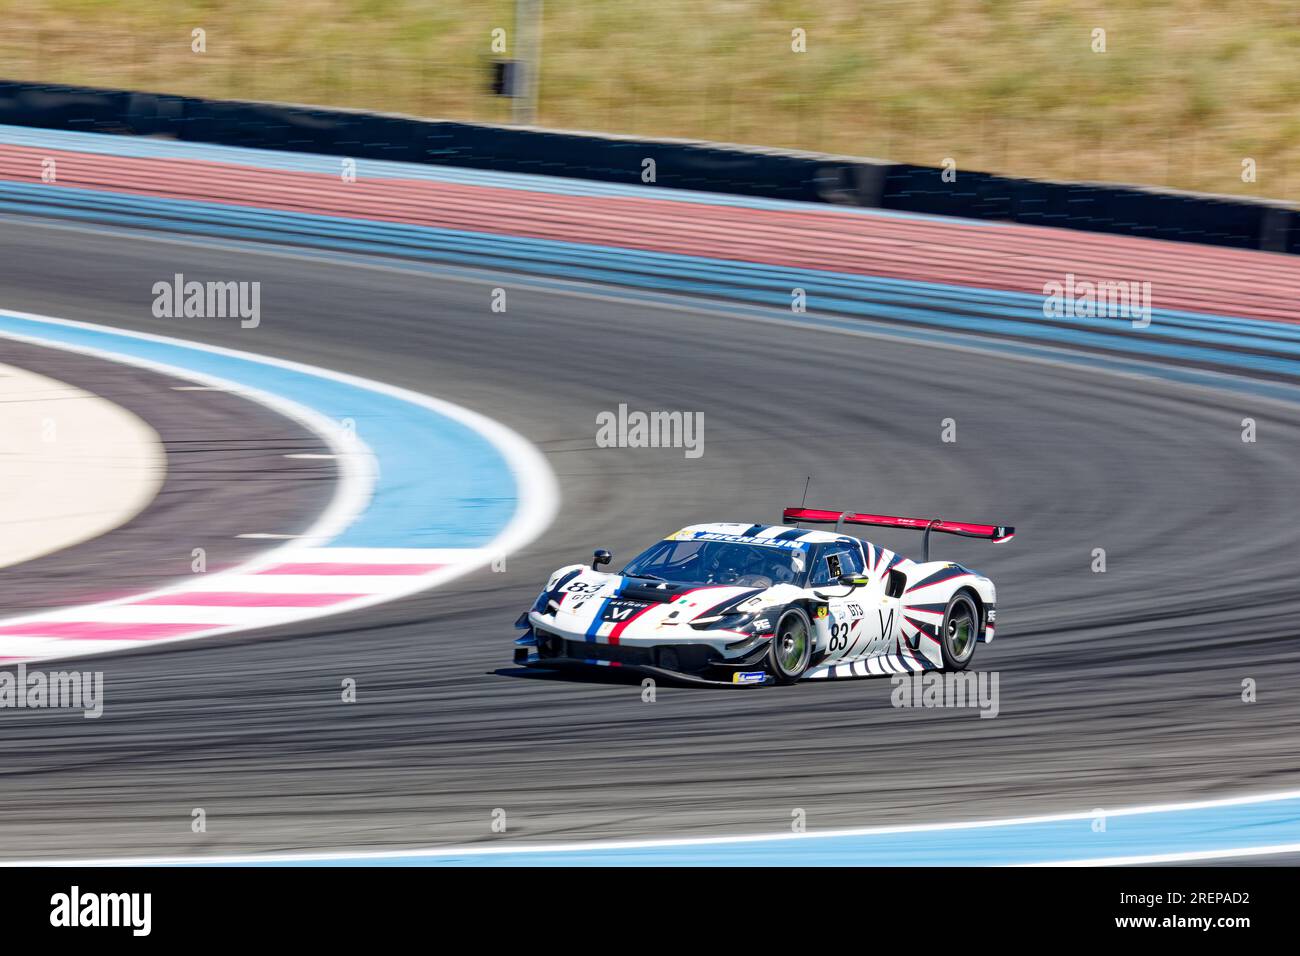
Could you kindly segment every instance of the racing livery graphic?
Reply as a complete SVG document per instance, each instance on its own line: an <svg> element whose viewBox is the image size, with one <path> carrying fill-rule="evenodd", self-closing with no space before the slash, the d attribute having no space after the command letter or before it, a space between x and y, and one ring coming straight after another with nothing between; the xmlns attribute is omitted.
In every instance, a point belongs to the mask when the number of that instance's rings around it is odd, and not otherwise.
<svg viewBox="0 0 1300 956"><path fill-rule="evenodd" d="M1015 534L1011 527L800 508L786 508L782 525L698 524L679 530L638 555L619 574L601 570L612 559L608 551L596 550L592 564L563 567L551 576L532 607L515 622L525 632L515 642L515 662L529 667L619 667L696 684L754 685L968 667L978 644L993 640L996 618L996 593L993 581L959 564L929 560L929 536L935 532L1006 542ZM919 530L924 534L922 562L841 532L846 524ZM807 530L803 524L832 524L835 530Z"/></svg>

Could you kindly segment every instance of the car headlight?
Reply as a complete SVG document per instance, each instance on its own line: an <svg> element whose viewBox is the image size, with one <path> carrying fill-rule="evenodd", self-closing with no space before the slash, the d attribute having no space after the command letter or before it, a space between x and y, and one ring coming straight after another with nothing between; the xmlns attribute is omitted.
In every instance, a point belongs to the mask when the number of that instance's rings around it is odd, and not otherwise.
<svg viewBox="0 0 1300 956"><path fill-rule="evenodd" d="M741 630L754 623L755 616L754 612L729 612L722 614L698 618L690 623L694 629L718 629Z"/></svg>

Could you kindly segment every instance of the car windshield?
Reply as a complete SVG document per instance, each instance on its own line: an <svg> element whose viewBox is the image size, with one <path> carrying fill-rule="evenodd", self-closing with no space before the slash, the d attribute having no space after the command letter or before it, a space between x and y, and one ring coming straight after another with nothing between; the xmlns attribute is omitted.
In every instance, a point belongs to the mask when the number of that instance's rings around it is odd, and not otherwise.
<svg viewBox="0 0 1300 956"><path fill-rule="evenodd" d="M798 546L763 545L721 540L693 538L682 540L670 539L659 542L632 560L623 571L623 575L679 583L735 585L753 587L768 587L781 583L800 584L805 575L807 555L805 548Z"/></svg>

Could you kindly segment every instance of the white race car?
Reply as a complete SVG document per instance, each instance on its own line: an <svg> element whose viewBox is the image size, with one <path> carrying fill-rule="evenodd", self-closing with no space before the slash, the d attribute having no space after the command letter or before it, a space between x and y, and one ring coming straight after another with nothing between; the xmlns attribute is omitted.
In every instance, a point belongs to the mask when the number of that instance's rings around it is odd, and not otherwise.
<svg viewBox="0 0 1300 956"><path fill-rule="evenodd" d="M592 564L563 567L552 575L534 604L515 624L526 632L515 641L515 662L529 667L618 667L690 683L738 685L966 668L978 643L994 639L997 595L992 581L958 564L929 560L929 536L935 532L1007 542L1015 533L1010 527L799 508L785 509L782 525L700 524L682 529L642 552L618 574L599 570L611 560L609 551L596 550ZM874 544L842 533L845 524L922 530L924 559L918 563ZM804 523L833 524L834 531L804 529Z"/></svg>

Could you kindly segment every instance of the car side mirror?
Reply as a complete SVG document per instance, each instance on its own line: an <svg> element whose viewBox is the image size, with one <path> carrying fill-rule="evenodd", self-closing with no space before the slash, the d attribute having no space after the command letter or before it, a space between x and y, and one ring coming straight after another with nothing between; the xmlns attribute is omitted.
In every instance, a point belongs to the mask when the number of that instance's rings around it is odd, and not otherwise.
<svg viewBox="0 0 1300 956"><path fill-rule="evenodd" d="M595 549L593 556L592 569L595 570L604 565L608 565L612 559L612 554L609 550L603 549Z"/></svg>
<svg viewBox="0 0 1300 956"><path fill-rule="evenodd" d="M858 588L868 584L869 580L865 575L851 574L841 574L835 579L834 584L848 588L849 595ZM834 595L821 593L820 591L814 591L815 596L823 600L829 600L835 597L846 597L847 593Z"/></svg>

